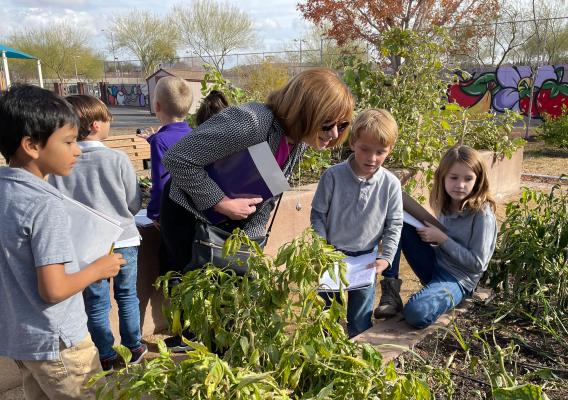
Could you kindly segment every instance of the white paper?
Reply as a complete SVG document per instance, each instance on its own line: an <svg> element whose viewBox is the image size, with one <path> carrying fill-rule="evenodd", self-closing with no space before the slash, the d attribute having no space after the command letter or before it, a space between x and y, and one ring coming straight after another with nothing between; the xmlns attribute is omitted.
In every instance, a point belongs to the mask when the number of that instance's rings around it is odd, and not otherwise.
<svg viewBox="0 0 568 400"><path fill-rule="evenodd" d="M147 209L142 209L134 216L136 225L140 227L144 227L151 226L153 225L153 221L149 218L147 216Z"/></svg>
<svg viewBox="0 0 568 400"><path fill-rule="evenodd" d="M375 262L377 253L375 252L370 253L355 257L347 257L343 260L346 264L346 277L350 285L343 289L350 290L366 287L370 285L374 285L376 273L374 268L369 268L368 265ZM326 271L322 277L321 276L319 291L339 291L339 282L338 265L336 265L335 269L337 281L334 281Z"/></svg>
<svg viewBox="0 0 568 400"><path fill-rule="evenodd" d="M291 190L288 182L277 162L267 142L262 142L248 148L251 157L257 169L271 193L275 195Z"/></svg>
<svg viewBox="0 0 568 400"><path fill-rule="evenodd" d="M70 198L64 196L64 206L69 216L70 226L70 232L75 252L79 266L82 269L102 256L109 254L115 241L119 238L123 231L118 222L102 213Z"/></svg>
<svg viewBox="0 0 568 400"><path fill-rule="evenodd" d="M403 211L403 220L404 222L413 226L416 228L421 228L426 226L420 221L410 214L405 211Z"/></svg>

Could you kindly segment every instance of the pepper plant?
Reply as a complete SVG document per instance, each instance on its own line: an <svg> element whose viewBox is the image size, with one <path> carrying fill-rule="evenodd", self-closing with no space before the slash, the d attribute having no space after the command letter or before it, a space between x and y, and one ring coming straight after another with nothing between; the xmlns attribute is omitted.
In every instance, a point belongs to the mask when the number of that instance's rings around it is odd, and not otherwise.
<svg viewBox="0 0 568 400"><path fill-rule="evenodd" d="M498 291L502 291L509 304L504 313L514 312L521 315L558 339L564 346L568 347L568 195L561 185L555 185L548 194L531 189L524 189L520 200L507 204L506 219L502 224L495 253L488 270L488 279L491 286Z"/></svg>
<svg viewBox="0 0 568 400"><path fill-rule="evenodd" d="M172 273L159 278L156 285L172 303L168 310L174 322L183 312L184 324L172 327L178 333L188 325L196 337L182 361L174 364L164 345L160 344L160 357L142 366L136 365L114 373L99 390L99 398L139 398L143 395L158 399L191 398L216 399L286 399L432 399L425 372L399 373L392 363L384 364L380 353L369 345L360 345L349 340L339 321L345 318L345 307L334 301L327 310L317 291L320 276L327 271L345 284L345 266L342 253L336 251L311 230L282 247L275 258L266 257L255 242L250 240L238 229L225 245L226 254L236 251L243 243L252 247L252 254L248 261L248 272L243 276L211 266L181 275L181 283L169 291L166 284ZM339 266L335 276L335 264Z"/></svg>

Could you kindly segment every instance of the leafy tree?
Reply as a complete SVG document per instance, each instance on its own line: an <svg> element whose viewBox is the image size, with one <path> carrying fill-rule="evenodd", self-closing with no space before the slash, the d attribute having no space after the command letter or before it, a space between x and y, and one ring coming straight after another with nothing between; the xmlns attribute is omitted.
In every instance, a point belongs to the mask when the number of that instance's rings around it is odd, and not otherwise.
<svg viewBox="0 0 568 400"><path fill-rule="evenodd" d="M565 9L564 2L559 0L552 1L548 0L544 1L533 2L530 14L532 21L528 23L532 28L533 34L519 50L518 55L517 62L527 65L560 64L568 62L568 24L566 19L553 19L556 17L565 13Z"/></svg>
<svg viewBox="0 0 568 400"><path fill-rule="evenodd" d="M265 60L255 65L245 66L239 68L239 74L243 82L243 89L248 93L250 97L259 101L264 101L267 97L269 93L283 86L289 80L288 68L287 64L279 63L274 63L268 60Z"/></svg>
<svg viewBox="0 0 568 400"><path fill-rule="evenodd" d="M253 32L253 21L247 13L232 5L218 3L214 0L196 0L188 7L174 6L172 16L172 22L176 24L181 36L183 45L188 47L207 64L213 64L218 70L223 71L226 56L235 50L250 47L255 41L255 36Z"/></svg>
<svg viewBox="0 0 568 400"><path fill-rule="evenodd" d="M171 60L176 57L176 49L179 39L176 28L171 25L167 19L163 19L156 15L144 10L134 10L128 13L118 16L113 21L109 31L113 33L115 42L116 48L128 50L140 60L143 73L147 76L154 72L160 63Z"/></svg>
<svg viewBox="0 0 568 400"><path fill-rule="evenodd" d="M510 156L524 141L520 139L510 140L507 135L511 132L514 122L519 118L517 113L507 113L496 115L486 113L473 115L469 111L454 104L448 104L445 93L449 80L444 74L442 58L444 54L451 45L449 37L442 31L438 32L438 37L434 40L423 33L395 28L384 33L384 38L380 52L386 56L405 58L404 64L395 73L388 73L376 68L372 62L367 63L355 62L346 68L343 77L355 96L358 111L371 107L384 108L391 112L398 124L399 134L397 141L389 160L390 165L409 169L413 172L420 171L425 179L418 182L411 178L406 186L411 190L416 183L430 185L436 165L447 148L458 143L466 144L478 149L493 150L497 156L505 155Z"/></svg>
<svg viewBox="0 0 568 400"><path fill-rule="evenodd" d="M484 31L483 27L475 24L489 20L499 11L499 0L384 0L380 1L350 0L306 0L297 6L304 18L318 25L329 22L330 26L326 33L328 37L336 39L338 43L342 44L350 40L361 40L376 46L383 32L391 28L409 29L414 31L433 32L434 27L439 26L450 28L460 25L469 25L469 29L463 31L461 44L465 45L467 38ZM392 59L394 69L398 68L400 60Z"/></svg>
<svg viewBox="0 0 568 400"><path fill-rule="evenodd" d="M34 56L41 60L43 76L47 78L57 79L61 82L75 76L75 64L77 67L77 74L82 78L96 79L101 77L103 73L103 64L101 56L88 47L87 33L64 23L55 23L43 28L25 28L12 34L8 39L9 46ZM19 60L14 60L11 64L11 71L25 79L34 79L37 75L37 67L35 62Z"/></svg>
<svg viewBox="0 0 568 400"><path fill-rule="evenodd" d="M282 49L287 52L286 61L293 63L299 63L299 45L298 40L302 40L302 65L321 65L329 68L342 69L344 58L348 56L356 56L362 59L368 59L367 52L366 43L352 40L339 45L335 39L326 35L329 24L325 24L321 26L312 25L302 34L300 39L296 39L288 42L283 45Z"/></svg>

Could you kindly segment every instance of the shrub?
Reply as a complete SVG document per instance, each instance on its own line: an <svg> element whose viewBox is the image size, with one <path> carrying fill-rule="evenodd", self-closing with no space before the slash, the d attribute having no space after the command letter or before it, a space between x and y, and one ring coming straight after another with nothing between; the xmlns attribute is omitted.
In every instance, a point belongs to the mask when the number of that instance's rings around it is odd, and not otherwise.
<svg viewBox="0 0 568 400"><path fill-rule="evenodd" d="M489 284L498 291L503 291L510 304L509 312L514 310L556 337L568 347L568 194L558 185L553 188L549 194L538 192L532 189L525 189L519 201L508 203L506 210L506 219L502 224L495 253L488 270Z"/></svg>
<svg viewBox="0 0 568 400"><path fill-rule="evenodd" d="M548 114L544 114L544 122L539 129L540 136L542 137L547 144L564 149L568 149L568 108L564 104L561 116L555 117Z"/></svg>
<svg viewBox="0 0 568 400"><path fill-rule="evenodd" d="M524 139L510 140L507 135L511 132L514 122L521 118L519 114L512 112L496 115L488 113L476 114L455 104L448 104L446 90L449 79L445 76L443 58L444 53L451 43L444 31L438 31L438 35L433 38L423 33L396 28L384 33L379 48L381 55L386 58L402 58L404 62L397 71L388 71L383 67L371 62L352 61L346 68L344 79L350 87L357 100L356 104L359 111L371 107L385 108L393 114L399 126L399 138L390 157L389 165L423 171L426 185L431 182L436 165L447 148L459 143L467 144L477 149L493 150L497 157L505 155L509 157L516 149L524 144ZM411 179L409 183L411 188L417 182Z"/></svg>

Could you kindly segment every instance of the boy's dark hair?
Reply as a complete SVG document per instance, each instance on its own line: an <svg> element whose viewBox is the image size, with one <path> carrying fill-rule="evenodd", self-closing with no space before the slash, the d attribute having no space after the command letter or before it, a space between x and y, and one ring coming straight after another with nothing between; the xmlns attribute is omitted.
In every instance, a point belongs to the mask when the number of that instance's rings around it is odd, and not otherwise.
<svg viewBox="0 0 568 400"><path fill-rule="evenodd" d="M112 116L107 107L102 101L95 97L87 95L70 95L65 98L72 106L79 118L78 140L81 141L85 139L90 133L93 122L97 121L108 122L112 121Z"/></svg>
<svg viewBox="0 0 568 400"><path fill-rule="evenodd" d="M78 118L68 102L53 92L36 86L26 85L17 85L10 88L0 99L0 152L6 159L8 163L19 147L24 137L30 137L34 143L44 146L54 131L66 125L76 127L80 124Z"/></svg>
<svg viewBox="0 0 568 400"><path fill-rule="evenodd" d="M197 126L201 125L205 121L225 108L229 105L227 100L223 93L216 90L212 90L206 97L202 99L199 107L196 113L196 122Z"/></svg>

